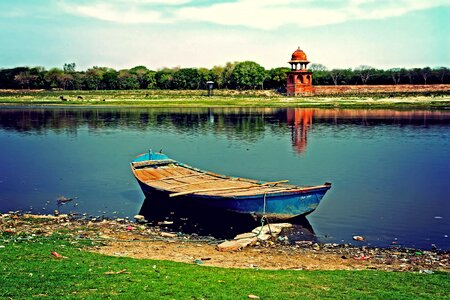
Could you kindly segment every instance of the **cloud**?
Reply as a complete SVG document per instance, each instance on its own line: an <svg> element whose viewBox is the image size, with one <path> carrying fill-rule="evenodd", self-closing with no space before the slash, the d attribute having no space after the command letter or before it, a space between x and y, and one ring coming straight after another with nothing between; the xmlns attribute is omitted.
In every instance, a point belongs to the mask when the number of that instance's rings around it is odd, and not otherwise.
<svg viewBox="0 0 450 300"><path fill-rule="evenodd" d="M204 7L187 7L179 9L176 14L181 19L193 21L202 21L224 25L229 25L249 27L268 30L277 28L284 25L294 25L302 27L312 27L340 23L348 21L357 20L384 19L389 17L400 16L410 12L434 7L444 5L449 5L448 1L440 0L427 1L417 0L378 1L372 0L358 0L336 1L330 0L321 2L309 0L298 1L290 0L273 1L263 0L242 0L234 2L215 4Z"/></svg>
<svg viewBox="0 0 450 300"><path fill-rule="evenodd" d="M407 13L439 6L449 5L447 0L435 0L431 1L415 0L342 0L326 0L322 1L306 0L240 0L231 2L213 3L204 2L198 3L193 0L98 0L80 4L69 4L65 2L60 2L65 11L73 14L111 22L132 24L147 23L158 23L203 22L225 26L237 26L267 30L272 30L284 26L293 26L307 28L340 23L357 20L368 20L381 19L403 15Z"/></svg>

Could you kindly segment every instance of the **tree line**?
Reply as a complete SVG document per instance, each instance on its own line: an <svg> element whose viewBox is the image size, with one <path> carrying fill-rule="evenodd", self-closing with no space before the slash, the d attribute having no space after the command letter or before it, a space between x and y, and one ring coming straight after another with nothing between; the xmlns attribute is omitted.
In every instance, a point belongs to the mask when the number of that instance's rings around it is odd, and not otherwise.
<svg viewBox="0 0 450 300"><path fill-rule="evenodd" d="M112 68L95 66L84 71L77 71L75 62L64 64L63 68L52 68L47 70L43 67L20 67L5 69L0 69L0 89L52 89L75 90L121 90L144 89L173 89L188 90L206 89L206 81L214 81L214 88L225 89L276 89L281 91L285 88L287 73L290 69L286 67L275 68L267 70L256 62L245 61L243 62L229 62L222 66L215 66L210 69L204 68L163 68L157 71L151 70L144 66L137 66L130 69L116 70ZM369 66L363 65L353 69L334 69L328 70L323 64L311 64L309 70L313 71L313 85L386 85L409 84L450 84L450 69L446 67L405 68L377 69Z"/></svg>

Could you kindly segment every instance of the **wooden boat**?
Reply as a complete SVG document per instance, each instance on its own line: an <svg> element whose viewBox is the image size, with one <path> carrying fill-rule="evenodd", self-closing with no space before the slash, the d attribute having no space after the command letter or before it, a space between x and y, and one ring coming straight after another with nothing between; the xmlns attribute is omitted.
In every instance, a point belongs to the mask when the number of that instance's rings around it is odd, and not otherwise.
<svg viewBox="0 0 450 300"><path fill-rule="evenodd" d="M305 215L314 211L325 194L331 187L330 182L317 186L303 187L287 184L287 180L271 182L263 182L249 179L226 176L198 169L173 160L164 154L151 152L138 156L131 164L132 171L147 198L166 196L165 201L182 201L187 204L213 207L240 213L253 214L259 217L264 216L270 219L286 219L301 215Z"/></svg>

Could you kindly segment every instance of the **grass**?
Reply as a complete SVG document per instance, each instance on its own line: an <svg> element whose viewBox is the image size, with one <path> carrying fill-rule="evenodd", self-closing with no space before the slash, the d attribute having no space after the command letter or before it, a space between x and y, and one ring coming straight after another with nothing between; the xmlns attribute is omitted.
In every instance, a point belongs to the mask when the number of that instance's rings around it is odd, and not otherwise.
<svg viewBox="0 0 450 300"><path fill-rule="evenodd" d="M84 247L94 245L90 240L76 240L65 238L61 233L48 237L19 238L0 234L0 245L5 245L0 250L0 298L28 298L32 297L50 299L72 298L169 299L246 299L250 293L265 299L315 299L319 298L340 299L350 298L355 299L450 299L450 274L446 273L423 274L402 272L364 271L274 271L231 269L224 269L164 261L142 260L120 257L110 257L88 252ZM58 259L50 254L54 250L68 258ZM130 273L112 274L104 274L111 271L116 272L125 269Z"/></svg>
<svg viewBox="0 0 450 300"><path fill-rule="evenodd" d="M0 91L0 104L7 105L43 105L98 106L127 106L150 107L318 107L331 108L335 107L370 108L450 108L450 98L448 92L443 91L427 92L404 92L339 95L298 97L286 97L271 91L250 91L216 90L213 97L206 97L206 91L153 90L109 91L6 91ZM61 94L68 100L60 101Z"/></svg>

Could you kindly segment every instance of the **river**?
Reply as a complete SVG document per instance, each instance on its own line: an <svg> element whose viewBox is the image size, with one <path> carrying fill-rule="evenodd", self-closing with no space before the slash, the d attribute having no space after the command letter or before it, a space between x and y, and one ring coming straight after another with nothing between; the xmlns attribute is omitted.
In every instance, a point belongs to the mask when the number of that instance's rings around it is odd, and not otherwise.
<svg viewBox="0 0 450 300"><path fill-rule="evenodd" d="M119 217L131 217L140 212L144 197L129 168L129 162L137 155L150 149L161 150L172 158L199 168L223 174L272 181L288 179L291 184L317 185L332 181L333 187L326 195L316 211L306 217L318 240L325 243L350 243L380 247L396 245L428 249L433 246L450 250L450 111L399 110L212 108L148 108L44 108L2 107L0 113L0 212L17 211L30 211L36 213L53 213L54 209L96 216ZM59 207L56 200L60 196L77 198ZM355 235L365 236L365 242L356 242L351 239Z"/></svg>

